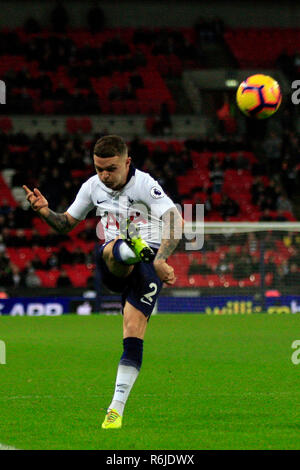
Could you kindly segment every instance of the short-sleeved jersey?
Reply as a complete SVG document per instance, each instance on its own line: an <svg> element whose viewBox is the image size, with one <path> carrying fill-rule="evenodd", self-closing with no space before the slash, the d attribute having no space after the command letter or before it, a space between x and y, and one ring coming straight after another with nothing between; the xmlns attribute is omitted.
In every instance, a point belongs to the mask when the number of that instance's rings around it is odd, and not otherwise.
<svg viewBox="0 0 300 470"><path fill-rule="evenodd" d="M87 214L96 206L96 215L100 216L100 220L101 226L98 225L97 230L98 237L105 239L106 242L113 239L120 234L120 220L130 217L137 226L141 236L148 244L154 247L159 247L161 242L162 230L162 222L161 217L166 211L175 206L174 202L165 194L159 183L148 174L135 168L131 164L126 185L119 190L114 190L105 186L101 181L97 174L90 178L82 185L74 201L67 211L70 215L78 220L84 220Z"/></svg>

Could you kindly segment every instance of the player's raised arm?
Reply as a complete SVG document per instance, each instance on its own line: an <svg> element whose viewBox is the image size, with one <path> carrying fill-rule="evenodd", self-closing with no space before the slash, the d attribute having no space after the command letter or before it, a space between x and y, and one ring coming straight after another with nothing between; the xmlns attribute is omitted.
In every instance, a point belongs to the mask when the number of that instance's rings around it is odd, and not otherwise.
<svg viewBox="0 0 300 470"><path fill-rule="evenodd" d="M176 208L172 208L165 213L162 217L164 224L161 244L154 261L154 266L158 275L160 279L167 283L171 285L175 283L176 279L173 268L166 262L167 258L173 253L180 241L182 232L182 227L184 222L180 214Z"/></svg>
<svg viewBox="0 0 300 470"><path fill-rule="evenodd" d="M32 209L40 215L46 222L49 225L56 230L61 233L66 233L73 229L80 221L71 216L68 212L62 213L57 213L49 209L47 200L37 188L32 191L25 185L23 185L23 188L26 193L26 198L29 202Z"/></svg>

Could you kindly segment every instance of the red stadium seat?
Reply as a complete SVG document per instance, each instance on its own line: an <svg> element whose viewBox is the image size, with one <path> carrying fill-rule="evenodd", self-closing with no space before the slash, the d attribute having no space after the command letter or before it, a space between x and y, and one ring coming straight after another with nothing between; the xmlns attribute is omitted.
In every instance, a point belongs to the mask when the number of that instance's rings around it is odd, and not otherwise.
<svg viewBox="0 0 300 470"><path fill-rule="evenodd" d="M85 117L78 120L78 125L79 129L81 129L83 133L90 133L92 130L92 122L90 118L86 117Z"/></svg>
<svg viewBox="0 0 300 470"><path fill-rule="evenodd" d="M4 118L0 118L0 129L4 132L6 133L11 131L13 128L13 126L11 118L7 117L2 117Z"/></svg>
<svg viewBox="0 0 300 470"><path fill-rule="evenodd" d="M77 133L79 131L80 127L79 121L75 118L67 118L66 121L66 127L67 131L71 134Z"/></svg>
<svg viewBox="0 0 300 470"><path fill-rule="evenodd" d="M53 269L49 271L41 270L36 270L35 272L36 274L40 279L43 287L53 288L56 287L58 276L59 278L60 272L58 269Z"/></svg>

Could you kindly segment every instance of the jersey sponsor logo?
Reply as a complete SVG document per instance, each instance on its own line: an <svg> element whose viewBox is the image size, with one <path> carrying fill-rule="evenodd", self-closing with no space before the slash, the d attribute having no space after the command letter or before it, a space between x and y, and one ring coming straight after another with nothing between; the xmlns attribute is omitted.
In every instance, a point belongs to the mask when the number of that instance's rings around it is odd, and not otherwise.
<svg viewBox="0 0 300 470"><path fill-rule="evenodd" d="M97 200L97 204L100 204L106 201L107 199L101 201Z"/></svg>
<svg viewBox="0 0 300 470"><path fill-rule="evenodd" d="M152 197L156 199L161 198L165 195L164 194L158 187L154 186L153 188L152 186L150 193Z"/></svg>

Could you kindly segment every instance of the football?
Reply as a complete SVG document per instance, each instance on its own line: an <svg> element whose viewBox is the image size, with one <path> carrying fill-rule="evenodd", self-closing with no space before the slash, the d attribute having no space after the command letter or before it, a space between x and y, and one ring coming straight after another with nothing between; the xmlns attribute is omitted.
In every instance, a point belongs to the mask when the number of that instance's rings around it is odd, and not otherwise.
<svg viewBox="0 0 300 470"><path fill-rule="evenodd" d="M282 98L280 87L277 81L269 76L261 74L256 74L249 77L240 84L237 90L236 98L239 109L247 116L258 119L264 119L269 117L277 111L280 105Z"/></svg>

